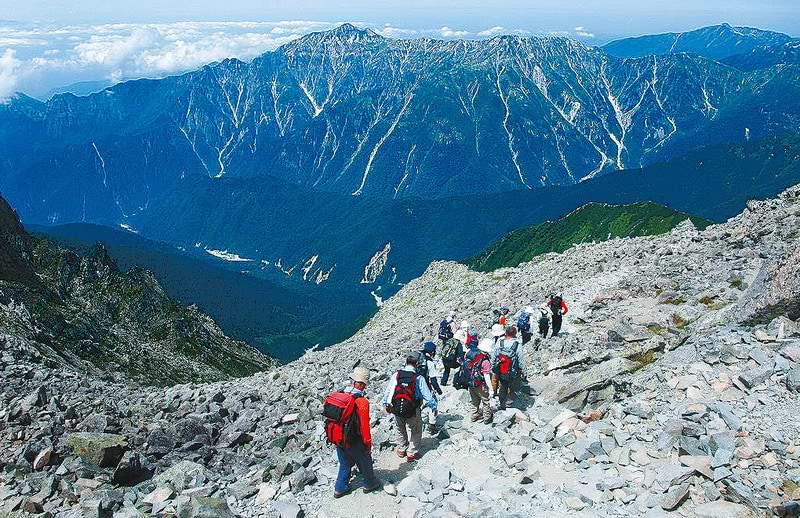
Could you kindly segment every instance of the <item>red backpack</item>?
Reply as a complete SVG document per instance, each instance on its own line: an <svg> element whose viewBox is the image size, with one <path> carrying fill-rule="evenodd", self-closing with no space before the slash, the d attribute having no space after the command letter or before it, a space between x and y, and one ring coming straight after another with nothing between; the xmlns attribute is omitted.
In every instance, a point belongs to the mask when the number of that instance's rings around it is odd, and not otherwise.
<svg viewBox="0 0 800 518"><path fill-rule="evenodd" d="M361 396L340 391L336 391L327 396L323 403L323 415L326 419L325 430L327 438L330 443L340 447L349 447L360 437L358 416L356 409L355 400Z"/></svg>
<svg viewBox="0 0 800 518"><path fill-rule="evenodd" d="M413 417L416 413L418 403L415 398L416 392L417 372L401 370L396 373L396 385L391 401L393 412L396 416L407 418Z"/></svg>

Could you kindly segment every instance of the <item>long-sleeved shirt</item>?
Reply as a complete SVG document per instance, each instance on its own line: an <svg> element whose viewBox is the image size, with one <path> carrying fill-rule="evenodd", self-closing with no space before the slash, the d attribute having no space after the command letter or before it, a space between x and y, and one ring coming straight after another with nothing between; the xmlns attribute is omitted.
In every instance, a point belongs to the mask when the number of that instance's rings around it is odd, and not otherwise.
<svg viewBox="0 0 800 518"><path fill-rule="evenodd" d="M415 386L415 400L423 404L432 410L436 410L438 405L437 401L433 396L423 376L417 375ZM384 407L391 406L393 397L397 383L397 373L391 376L384 395ZM411 372L415 372L414 366L407 365L400 370Z"/></svg>
<svg viewBox="0 0 800 518"><path fill-rule="evenodd" d="M559 308L553 308L551 299L546 303L550 308L554 315L558 316L562 316L568 314L568 308L563 298L561 302Z"/></svg>
<svg viewBox="0 0 800 518"><path fill-rule="evenodd" d="M523 347L520 341L516 339L514 339L507 344L506 349L510 349L515 350L515 358L518 371L522 374L526 373L526 366ZM498 352L503 348L507 338L502 338L497 341L494 349L492 353L492 364L495 365L497 360ZM514 342L516 342L516 347L514 346Z"/></svg>
<svg viewBox="0 0 800 518"><path fill-rule="evenodd" d="M362 442L370 449L372 444L371 435L369 411L369 401L363 396L363 392L352 386L343 389L343 392L352 394L355 396L361 396L355 398L355 410L359 420L359 431Z"/></svg>

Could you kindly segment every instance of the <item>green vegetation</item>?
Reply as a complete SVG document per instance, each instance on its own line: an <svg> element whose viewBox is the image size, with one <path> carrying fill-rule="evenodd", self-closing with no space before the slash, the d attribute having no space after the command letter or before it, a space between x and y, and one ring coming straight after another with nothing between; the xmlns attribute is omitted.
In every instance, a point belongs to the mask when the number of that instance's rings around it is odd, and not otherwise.
<svg viewBox="0 0 800 518"><path fill-rule="evenodd" d="M467 264L474 270L488 272L504 267L516 266L537 256L552 252L561 253L577 243L602 241L619 237L629 237L664 234L688 218L701 230L712 223L708 220L671 209L661 205L649 202L629 205L611 205L592 203L583 206L559 220L522 228L513 231L475 257L468 260Z"/></svg>

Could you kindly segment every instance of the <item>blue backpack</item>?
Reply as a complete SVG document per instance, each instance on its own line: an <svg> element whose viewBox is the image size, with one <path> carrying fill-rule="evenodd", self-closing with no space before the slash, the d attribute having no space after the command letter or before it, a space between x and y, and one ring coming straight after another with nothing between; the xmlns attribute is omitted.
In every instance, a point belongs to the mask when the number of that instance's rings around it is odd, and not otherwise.
<svg viewBox="0 0 800 518"><path fill-rule="evenodd" d="M448 320L445 319L441 321L438 334L438 338L443 341L454 337Z"/></svg>
<svg viewBox="0 0 800 518"><path fill-rule="evenodd" d="M531 327L530 324L530 316L527 312L523 311L519 316L517 323L517 329L521 332L526 332L526 333L530 332Z"/></svg>

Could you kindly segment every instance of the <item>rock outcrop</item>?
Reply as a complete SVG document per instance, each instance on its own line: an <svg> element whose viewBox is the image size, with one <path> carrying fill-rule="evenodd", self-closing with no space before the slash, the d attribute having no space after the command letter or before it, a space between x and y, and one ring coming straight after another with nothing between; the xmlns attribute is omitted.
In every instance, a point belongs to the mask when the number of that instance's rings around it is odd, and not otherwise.
<svg viewBox="0 0 800 518"><path fill-rule="evenodd" d="M68 369L10 357L8 340L0 364L4 384L0 394L0 510L68 516L365 516L440 517L463 516L660 516L674 511L688 517L793 515L800 499L800 403L797 397L800 337L790 313L796 277L791 265L799 245L800 188L793 188L774 200L752 203L742 215L701 232L686 224L663 236L585 244L511 268L483 274L452 263L436 263L387 302L365 328L345 342L321 351L309 351L298 361L250 377L213 383L146 389L83 376ZM415 465L400 461L393 453L391 419L379 404L385 382L409 350L435 334L439 319L451 309L485 333L490 310L500 303L519 308L562 290L570 307L562 336L529 342L524 348L528 366L527 381L515 394L511 409L495 412L493 424L470 423L465 394L447 386L440 402L439 431L424 439L424 455ZM320 407L326 393L343 385L355 364L370 368L375 469L386 484L384 492L363 494L356 478L352 495L334 500L335 455L324 443ZM92 450L75 448L95 434L125 437L125 442L92 442ZM762 280L764 267L786 276ZM108 457L98 452L119 445Z"/></svg>

